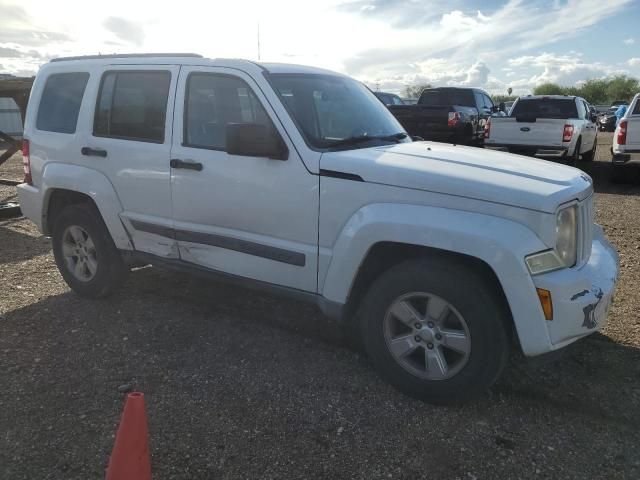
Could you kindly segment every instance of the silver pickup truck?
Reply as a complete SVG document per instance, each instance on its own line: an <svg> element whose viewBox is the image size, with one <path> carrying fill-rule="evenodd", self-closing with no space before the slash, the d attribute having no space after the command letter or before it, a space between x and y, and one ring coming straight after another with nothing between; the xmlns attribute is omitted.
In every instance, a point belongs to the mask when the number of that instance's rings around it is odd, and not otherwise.
<svg viewBox="0 0 640 480"><path fill-rule="evenodd" d="M596 118L589 110L589 104L581 97L553 95L555 96L532 96L520 97L513 106L507 117L491 117L485 130L485 148L542 158L560 160L575 166L580 159L587 161L593 160L597 144L597 131Z"/></svg>

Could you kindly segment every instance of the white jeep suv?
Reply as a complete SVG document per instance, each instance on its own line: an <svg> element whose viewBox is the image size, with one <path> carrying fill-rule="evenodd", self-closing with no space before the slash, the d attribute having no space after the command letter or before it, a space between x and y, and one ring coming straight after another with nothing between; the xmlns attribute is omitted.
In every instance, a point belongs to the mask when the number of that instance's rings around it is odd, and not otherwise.
<svg viewBox="0 0 640 480"><path fill-rule="evenodd" d="M457 402L487 388L500 376L513 343L528 357L555 351L603 327L618 273L617 254L594 223L592 180L578 169L504 153L432 142L412 142L397 121L366 87L349 77L316 68L235 60L210 60L194 55L161 54L84 57L52 60L40 69L31 92L24 132L25 183L18 187L22 211L52 240L56 263L69 286L81 296L106 296L122 284L129 266L141 262L189 269L314 301L326 313L355 327L375 367L391 383L406 393L436 403Z"/></svg>

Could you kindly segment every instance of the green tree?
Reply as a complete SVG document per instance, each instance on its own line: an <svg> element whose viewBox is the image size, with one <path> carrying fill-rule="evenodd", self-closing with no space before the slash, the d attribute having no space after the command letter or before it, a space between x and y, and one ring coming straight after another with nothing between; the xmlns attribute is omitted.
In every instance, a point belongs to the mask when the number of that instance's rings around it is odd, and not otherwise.
<svg viewBox="0 0 640 480"><path fill-rule="evenodd" d="M558 84L552 83L545 83L535 87L533 91L533 95L562 95L566 94L566 89Z"/></svg>
<svg viewBox="0 0 640 480"><path fill-rule="evenodd" d="M512 95L503 95L499 94L497 95L492 95L491 97L495 105L496 104L497 105L502 102L514 101L519 97Z"/></svg>
<svg viewBox="0 0 640 480"><path fill-rule="evenodd" d="M407 85L404 91L405 98L419 98L423 90L432 87L430 84L420 84L416 85Z"/></svg>
<svg viewBox="0 0 640 480"><path fill-rule="evenodd" d="M605 79L589 79L579 88L579 96L584 97L590 104L607 104L609 101L607 94L607 88L609 84L609 81Z"/></svg>
<svg viewBox="0 0 640 480"><path fill-rule="evenodd" d="M609 101L608 103L618 100L630 101L634 95L640 91L640 85L637 79L623 75L619 75L609 79L606 89L606 95Z"/></svg>

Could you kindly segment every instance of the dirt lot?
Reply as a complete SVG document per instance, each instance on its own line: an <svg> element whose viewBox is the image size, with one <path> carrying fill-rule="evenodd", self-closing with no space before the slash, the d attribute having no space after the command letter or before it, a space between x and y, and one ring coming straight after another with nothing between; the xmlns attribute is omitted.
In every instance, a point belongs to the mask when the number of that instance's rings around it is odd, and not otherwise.
<svg viewBox="0 0 640 480"><path fill-rule="evenodd" d="M640 330L638 284L640 253L640 184L613 186L607 182L610 134L600 134L599 161L588 167L596 181L596 217L621 253L622 270L616 298L606 330L577 343L559 362L538 368L516 360L500 383L479 401L457 408L437 408L402 396L378 378L362 355L346 347L338 326L324 319L310 307L151 268L133 271L123 293L104 301L85 301L69 291L55 268L49 244L25 218L0 222L0 413L0 479L102 479L124 399L117 387L127 383L146 394L155 479L254 478L460 478L640 478ZM20 177L21 167L18 158L0 168L0 178ZM0 202L12 198L15 188L0 185ZM637 168L629 174L640 178Z"/></svg>

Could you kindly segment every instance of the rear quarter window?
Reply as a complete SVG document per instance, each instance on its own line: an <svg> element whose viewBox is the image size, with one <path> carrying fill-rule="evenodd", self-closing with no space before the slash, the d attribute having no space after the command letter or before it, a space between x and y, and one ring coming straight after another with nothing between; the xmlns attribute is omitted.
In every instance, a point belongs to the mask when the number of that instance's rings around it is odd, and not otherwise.
<svg viewBox="0 0 640 480"><path fill-rule="evenodd" d="M634 109L632 113L634 115L640 115L640 100L639 98L636 102Z"/></svg>
<svg viewBox="0 0 640 480"><path fill-rule="evenodd" d="M52 74L47 78L38 109L36 124L37 130L69 134L75 133L80 109L85 89L90 75L84 72L68 73Z"/></svg>

